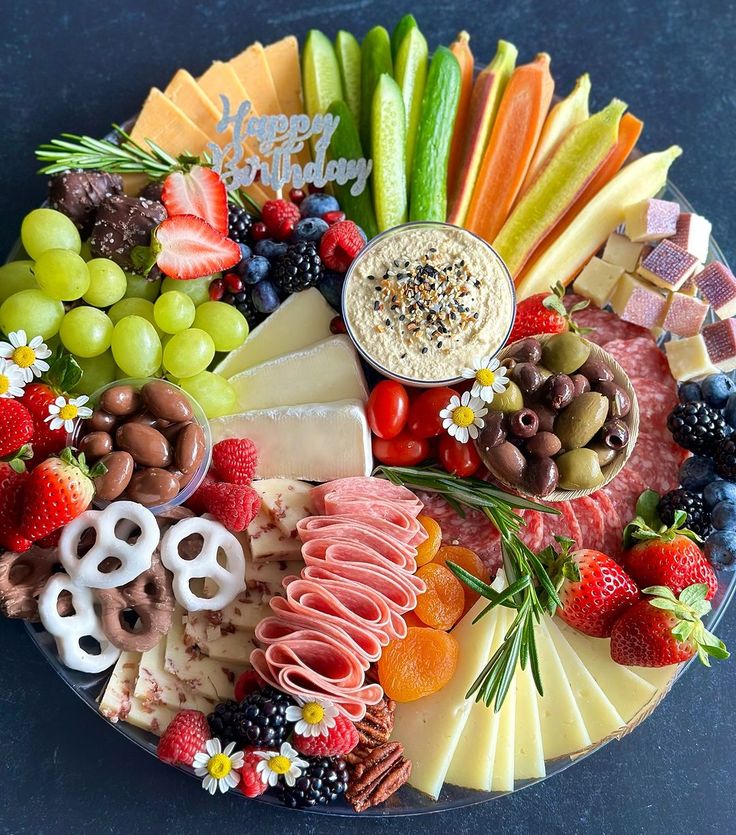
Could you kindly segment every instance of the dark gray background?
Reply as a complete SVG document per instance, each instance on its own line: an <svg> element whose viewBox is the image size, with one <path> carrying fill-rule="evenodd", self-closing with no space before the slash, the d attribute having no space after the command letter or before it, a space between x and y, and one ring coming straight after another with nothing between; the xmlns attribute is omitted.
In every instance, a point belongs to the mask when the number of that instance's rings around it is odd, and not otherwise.
<svg viewBox="0 0 736 835"><path fill-rule="evenodd" d="M346 0L200 3L123 0L118 3L1 0L0 101L2 165L0 252L10 249L23 215L44 197L44 181L36 175L32 148L63 131L102 135L112 122L134 113L152 84L163 87L179 65L199 74L213 58L228 58L254 40L269 41L318 26L332 36L340 26L361 35L377 22L391 27L403 11L413 10L431 45L450 42L461 27L470 30L477 60L489 61L499 36L517 43L523 62L539 51L549 51L559 91L567 92L582 71L591 73L596 110L615 95L625 100L646 125L641 148L654 151L676 142L686 149L672 176L699 211L709 217L727 258L734 260L736 235L734 153L736 118L733 61L736 18L734 3L673 0L630 2L519 0L467 4L417 2L404 8L386 0ZM694 833L734 831L736 804L732 719L736 664L727 662L710 671L692 668L652 717L637 732L537 787L472 809L394 822L346 822L267 808L232 797L211 799L196 784L135 748L78 701L34 650L21 625L3 620L0 624L0 831L9 833L200 832L327 833L347 831L406 832ZM736 647L736 612L727 613L721 637Z"/></svg>

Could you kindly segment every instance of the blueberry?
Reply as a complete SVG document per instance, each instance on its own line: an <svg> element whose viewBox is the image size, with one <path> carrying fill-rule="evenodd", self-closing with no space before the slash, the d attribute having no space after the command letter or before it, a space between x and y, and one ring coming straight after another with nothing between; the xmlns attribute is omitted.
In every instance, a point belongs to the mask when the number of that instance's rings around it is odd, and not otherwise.
<svg viewBox="0 0 736 835"><path fill-rule="evenodd" d="M341 273L330 271L326 271L318 285L318 288L327 302L337 311L341 310L342 289L345 276Z"/></svg>
<svg viewBox="0 0 736 835"><path fill-rule="evenodd" d="M697 493L701 493L705 487L716 479L715 466L712 460L704 457L696 456L692 456L684 461L680 468L679 475L679 479L681 486L687 490Z"/></svg>
<svg viewBox="0 0 736 835"><path fill-rule="evenodd" d="M679 396L680 402L684 403L694 401L698 401L702 399L701 389L699 384L695 382L685 382L679 388Z"/></svg>
<svg viewBox="0 0 736 835"><path fill-rule="evenodd" d="M309 241L318 242L329 227L325 220L317 217L307 217L299 221L296 225L292 238L295 242L302 241Z"/></svg>
<svg viewBox="0 0 736 835"><path fill-rule="evenodd" d="M323 193L314 193L307 196L300 204L300 213L302 218L313 217L321 218L326 213L340 210L339 204L334 196Z"/></svg>
<svg viewBox="0 0 736 835"><path fill-rule="evenodd" d="M725 420L731 427L736 428L736 394L730 394L725 406L724 415Z"/></svg>
<svg viewBox="0 0 736 835"><path fill-rule="evenodd" d="M732 571L736 568L736 530L720 530L712 534L707 540L704 546L704 551L707 558L717 570Z"/></svg>
<svg viewBox="0 0 736 835"><path fill-rule="evenodd" d="M251 299L257 311L264 314L269 314L274 312L280 305L280 300L275 287L270 281L261 281L251 290Z"/></svg>
<svg viewBox="0 0 736 835"><path fill-rule="evenodd" d="M736 502L736 484L730 481L725 481L719 478L707 485L703 491L703 500L707 509L712 509L720 502Z"/></svg>
<svg viewBox="0 0 736 835"><path fill-rule="evenodd" d="M736 392L736 383L729 377L725 374L714 374L706 378L701 384L701 388L702 396L706 403L715 408L719 409L725 406L730 395Z"/></svg>
<svg viewBox="0 0 736 835"><path fill-rule="evenodd" d="M716 504L711 511L711 520L713 527L720 530L727 529L736 529L736 501L732 500L723 500Z"/></svg>
<svg viewBox="0 0 736 835"><path fill-rule="evenodd" d="M286 243L274 241L266 238L259 241L255 244L255 253L260 256L264 256L270 260L274 260L287 252L288 246Z"/></svg>
<svg viewBox="0 0 736 835"><path fill-rule="evenodd" d="M247 261L242 277L245 282L249 284L257 284L262 281L268 276L271 266L269 260L263 256L259 255L254 255Z"/></svg>

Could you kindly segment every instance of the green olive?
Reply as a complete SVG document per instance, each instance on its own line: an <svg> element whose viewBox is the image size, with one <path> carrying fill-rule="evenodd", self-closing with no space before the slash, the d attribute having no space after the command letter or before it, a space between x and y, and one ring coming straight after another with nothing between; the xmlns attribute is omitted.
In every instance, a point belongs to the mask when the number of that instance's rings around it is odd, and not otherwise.
<svg viewBox="0 0 736 835"><path fill-rule="evenodd" d="M544 366L557 373L571 374L583 365L590 355L590 346L576 334L568 331L554 335L547 340L543 347L542 361Z"/></svg>
<svg viewBox="0 0 736 835"><path fill-rule="evenodd" d="M602 468L612 462L614 458L618 455L618 451L600 442L595 443L590 445L589 449L593 450L598 457L599 463Z"/></svg>
<svg viewBox="0 0 736 835"><path fill-rule="evenodd" d="M559 476L559 487L568 490L590 489L599 486L604 480L597 453L593 449L583 448L581 449L574 449L561 455L556 460Z"/></svg>
<svg viewBox="0 0 736 835"><path fill-rule="evenodd" d="M570 450L586 446L605 423L609 408L609 400L603 395L596 392L585 392L574 399L556 418L554 426L554 433L559 437L563 449Z"/></svg>
<svg viewBox="0 0 736 835"><path fill-rule="evenodd" d="M518 411L524 407L524 402L522 393L520 389L513 381L509 381L508 385L504 391L499 393L495 393L489 408L493 411L508 413ZM606 407L609 403L606 399Z"/></svg>

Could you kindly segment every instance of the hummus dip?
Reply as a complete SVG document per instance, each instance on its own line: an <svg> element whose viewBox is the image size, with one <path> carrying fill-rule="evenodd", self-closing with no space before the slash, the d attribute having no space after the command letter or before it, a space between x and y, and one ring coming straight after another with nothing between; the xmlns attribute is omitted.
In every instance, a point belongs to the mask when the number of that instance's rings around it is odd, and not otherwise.
<svg viewBox="0 0 736 835"><path fill-rule="evenodd" d="M473 358L495 355L505 343L513 323L515 306L513 282L504 263L489 245L467 230L448 224L432 222L415 222L396 227L375 238L356 258L348 271L343 290L343 314L347 331L364 358L380 372L395 379L420 385L431 385L459 381L464 368L471 367Z"/></svg>

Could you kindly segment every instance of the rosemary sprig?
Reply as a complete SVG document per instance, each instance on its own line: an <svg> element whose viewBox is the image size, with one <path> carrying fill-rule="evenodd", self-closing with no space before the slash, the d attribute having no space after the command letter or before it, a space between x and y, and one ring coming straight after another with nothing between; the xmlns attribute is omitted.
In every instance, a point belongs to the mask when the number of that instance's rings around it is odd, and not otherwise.
<svg viewBox="0 0 736 835"><path fill-rule="evenodd" d="M490 602L476 618L475 622L484 616L494 607L502 605L515 610L517 615L508 630L501 645L470 687L466 695L500 710L518 665L524 670L529 663L537 690L543 694L535 636L535 626L545 611L553 611L560 603L557 592L542 562L517 535L524 521L513 509L532 509L551 514L560 514L556 509L502 491L479 479L455 477L435 468L413 468L380 466L373 474L382 475L395 484L438 493L464 516L464 507L481 511L499 532L504 566L508 587L500 593L458 565L448 561L447 565L460 580Z"/></svg>

